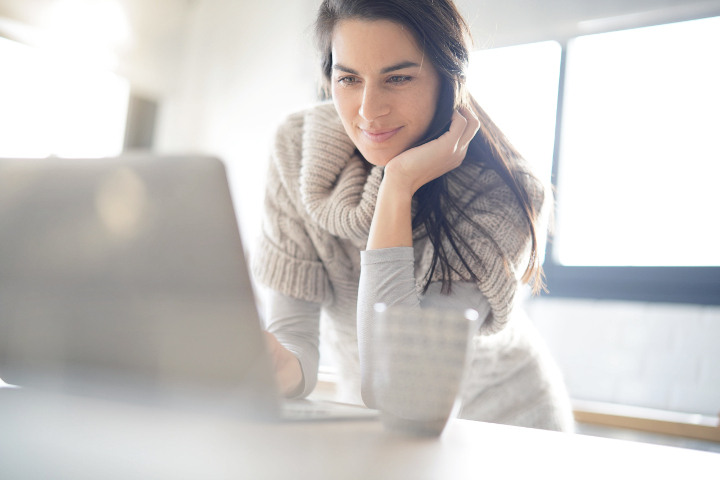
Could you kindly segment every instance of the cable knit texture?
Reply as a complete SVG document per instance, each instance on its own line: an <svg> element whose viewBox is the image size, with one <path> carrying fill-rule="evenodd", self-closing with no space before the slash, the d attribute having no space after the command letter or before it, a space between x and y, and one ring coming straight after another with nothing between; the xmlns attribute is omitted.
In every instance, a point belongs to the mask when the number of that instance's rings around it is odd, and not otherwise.
<svg viewBox="0 0 720 480"><path fill-rule="evenodd" d="M278 130L271 161L265 207L264 236L253 266L255 275L260 282L287 295L336 307L355 307L360 266L360 250L365 249L383 169L376 166L369 168L346 133L333 105L326 103L290 116ZM489 301L492 310L480 328L480 334L496 334L506 325L512 311L519 279L526 268L530 244L528 225L513 192L494 171L466 162L448 176L449 189L473 220L492 235L492 240L478 233L476 228L464 219L455 219L456 229L468 242L481 261L470 263L479 278L478 287ZM417 289L420 293L426 281L433 255L433 247L426 237L415 241ZM544 200L544 188L528 175L524 175L524 185L539 212ZM453 272L451 278L460 282L471 278L447 241L445 247L452 265L458 273ZM461 188L453 178L476 178L474 191ZM442 271L437 267L430 280L441 281ZM492 242L502 249L507 265ZM525 171L527 165L517 165Z"/></svg>

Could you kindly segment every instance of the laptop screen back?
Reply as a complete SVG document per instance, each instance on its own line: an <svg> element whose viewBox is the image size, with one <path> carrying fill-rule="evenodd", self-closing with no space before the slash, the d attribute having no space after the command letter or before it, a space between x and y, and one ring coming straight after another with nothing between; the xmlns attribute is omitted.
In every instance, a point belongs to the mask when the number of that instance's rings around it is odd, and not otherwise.
<svg viewBox="0 0 720 480"><path fill-rule="evenodd" d="M260 331L259 320L223 164L215 159L199 157L134 157L130 158L87 160L0 160L0 376L6 383L37 388L113 396L117 395L169 400L190 391L237 405L239 409L261 412L277 407L275 388Z"/></svg>

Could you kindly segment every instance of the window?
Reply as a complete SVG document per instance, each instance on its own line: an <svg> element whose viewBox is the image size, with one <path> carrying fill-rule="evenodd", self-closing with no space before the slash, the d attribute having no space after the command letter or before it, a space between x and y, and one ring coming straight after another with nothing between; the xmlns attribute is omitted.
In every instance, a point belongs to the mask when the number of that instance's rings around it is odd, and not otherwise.
<svg viewBox="0 0 720 480"><path fill-rule="evenodd" d="M720 17L583 36L559 43L549 42L479 52L472 55L468 79L469 89L521 153L535 164L540 174L549 170L551 145L553 182L557 190L556 230L553 241L548 244L544 267L551 296L710 304L720 304L720 200L716 185L720 176L720 87Z"/></svg>
<svg viewBox="0 0 720 480"><path fill-rule="evenodd" d="M720 18L700 20L580 37L568 43L558 190L558 214L555 258L561 265L632 266L720 266L720 197L717 192L720 173Z"/></svg>
<svg viewBox="0 0 720 480"><path fill-rule="evenodd" d="M0 77L0 157L28 158L54 155L68 157L99 157L119 154L122 150L129 93L129 83L112 73L98 69L92 69L59 56L50 54L0 37L0 63L2 70Z"/></svg>
<svg viewBox="0 0 720 480"><path fill-rule="evenodd" d="M554 143L559 75L560 71L561 47L558 42L551 41L475 52L471 55L467 83L469 91L520 153L535 166L539 175L549 179L551 174Z"/></svg>

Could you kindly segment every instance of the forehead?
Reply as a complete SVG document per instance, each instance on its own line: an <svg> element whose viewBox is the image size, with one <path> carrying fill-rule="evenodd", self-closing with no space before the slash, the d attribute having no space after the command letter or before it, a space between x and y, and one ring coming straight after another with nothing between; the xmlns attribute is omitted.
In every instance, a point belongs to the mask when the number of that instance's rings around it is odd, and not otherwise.
<svg viewBox="0 0 720 480"><path fill-rule="evenodd" d="M332 43L332 49L333 61L347 66L360 67L376 67L380 68L403 61L414 61L421 64L423 54L411 32L402 26L389 20L364 20L350 19L340 21L333 30Z"/></svg>

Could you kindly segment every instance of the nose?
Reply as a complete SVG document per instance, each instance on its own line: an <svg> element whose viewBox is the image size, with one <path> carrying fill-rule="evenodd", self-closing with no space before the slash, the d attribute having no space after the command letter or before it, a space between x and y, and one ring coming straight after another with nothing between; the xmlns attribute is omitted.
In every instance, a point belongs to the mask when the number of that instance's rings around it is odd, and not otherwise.
<svg viewBox="0 0 720 480"><path fill-rule="evenodd" d="M367 85L363 91L363 96L359 111L359 115L368 122L372 122L378 118L390 113L390 106L382 91L382 89L373 85Z"/></svg>

